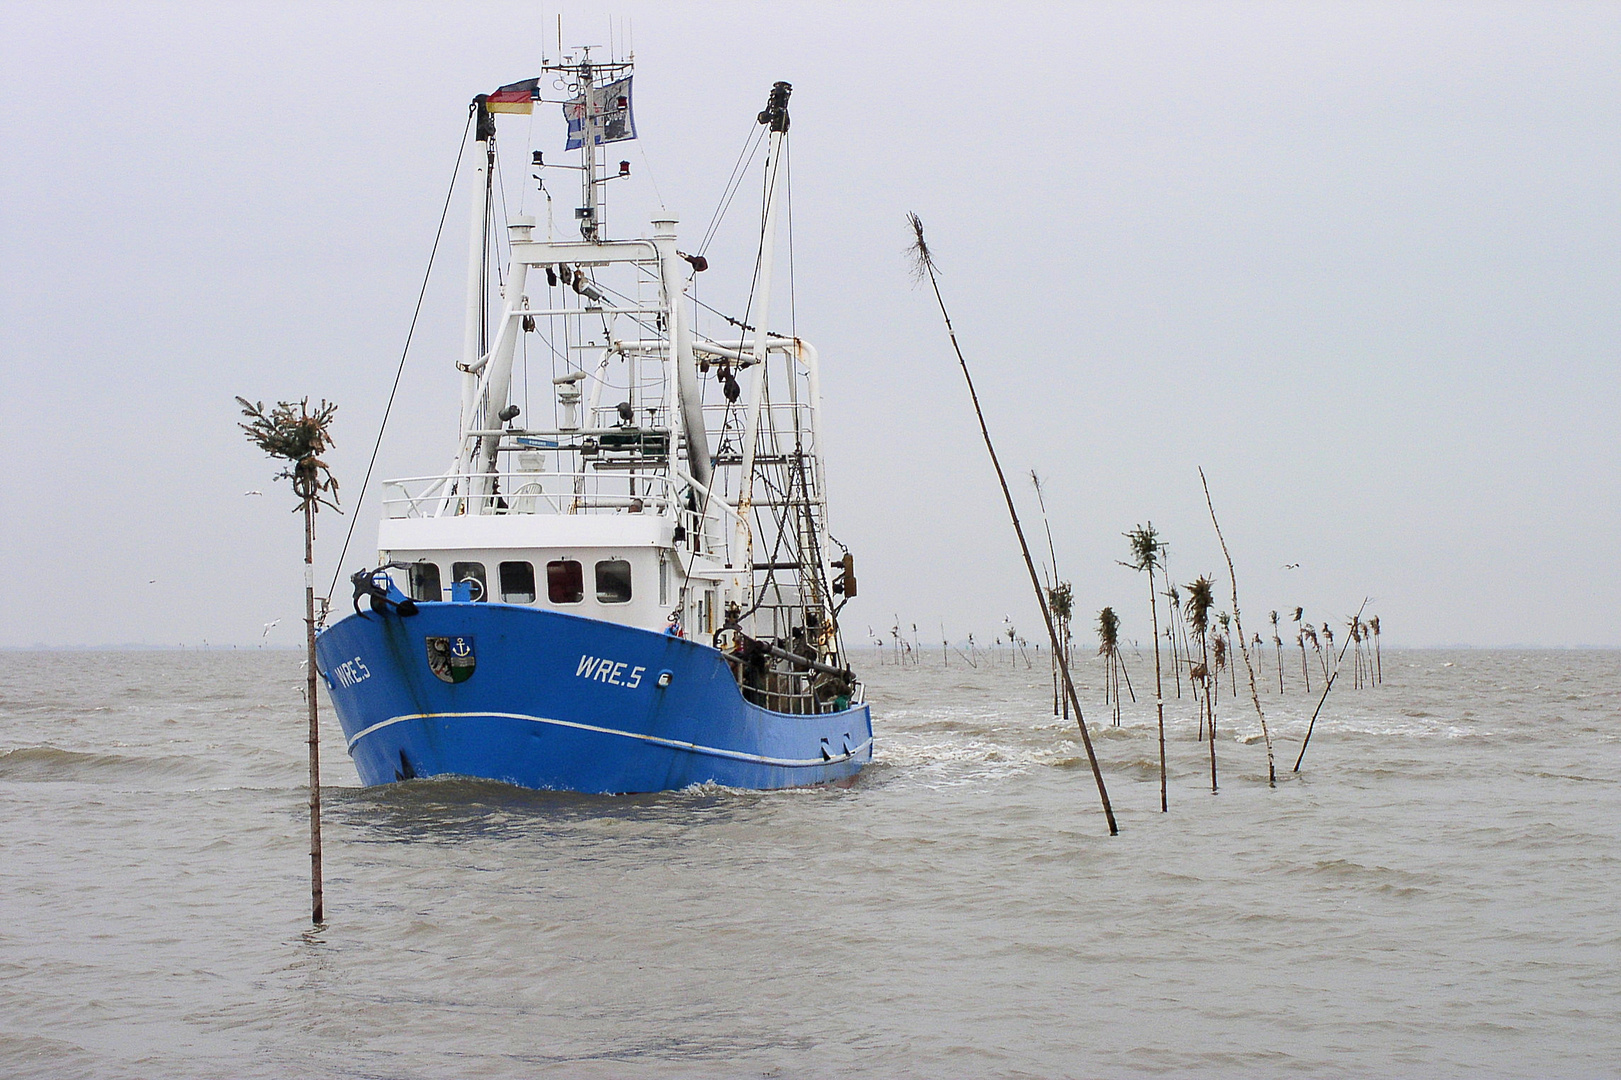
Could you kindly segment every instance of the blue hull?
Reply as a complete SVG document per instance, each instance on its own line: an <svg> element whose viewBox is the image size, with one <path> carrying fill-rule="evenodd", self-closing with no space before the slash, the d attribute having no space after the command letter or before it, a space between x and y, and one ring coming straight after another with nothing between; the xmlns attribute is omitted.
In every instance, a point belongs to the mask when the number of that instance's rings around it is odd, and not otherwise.
<svg viewBox="0 0 1621 1080"><path fill-rule="evenodd" d="M872 758L871 712L865 704L826 715L788 715L757 707L744 699L726 661L715 648L660 633L541 609L497 603L423 603L412 617L375 613L347 617L319 634L316 653L360 778L367 786L435 775L460 775L498 780L530 788L605 793L668 791L704 782L760 790L849 780ZM452 641L462 668L430 667L429 638Z"/></svg>

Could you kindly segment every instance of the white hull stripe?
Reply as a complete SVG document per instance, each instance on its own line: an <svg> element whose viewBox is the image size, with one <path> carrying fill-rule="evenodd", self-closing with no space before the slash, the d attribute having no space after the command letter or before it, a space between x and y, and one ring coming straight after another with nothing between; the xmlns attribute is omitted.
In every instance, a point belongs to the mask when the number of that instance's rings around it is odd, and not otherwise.
<svg viewBox="0 0 1621 1080"><path fill-rule="evenodd" d="M870 747L873 741L870 737L849 752L827 758L797 759L779 758L699 745L692 743L558 719L523 714L479 711L475 712L441 712L410 714L393 717L364 728L347 741L347 746L351 753L359 740L379 730L402 722L433 719L490 718L519 720L621 737L700 754L774 766L791 767L806 767L833 764L849 760Z"/></svg>

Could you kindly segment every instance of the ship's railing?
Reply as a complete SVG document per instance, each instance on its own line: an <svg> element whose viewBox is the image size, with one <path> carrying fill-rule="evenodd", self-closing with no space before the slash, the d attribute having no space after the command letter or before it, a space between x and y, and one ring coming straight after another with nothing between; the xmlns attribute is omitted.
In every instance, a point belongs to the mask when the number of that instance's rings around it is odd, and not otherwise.
<svg viewBox="0 0 1621 1080"><path fill-rule="evenodd" d="M385 482L384 513L389 518L430 517L461 513L527 514L648 513L658 515L672 515L679 504L678 494L670 477L654 474L607 474L595 471L572 472L516 470L496 472L459 473L394 479Z"/></svg>
<svg viewBox="0 0 1621 1080"><path fill-rule="evenodd" d="M460 514L526 515L645 514L673 519L696 551L719 551L724 547L719 521L737 519L736 509L722 499L705 498L707 491L686 477L651 474L606 474L601 472L507 471L491 473L462 473L392 479L384 482L383 513L393 519L453 516ZM689 500L686 489L697 489Z"/></svg>
<svg viewBox="0 0 1621 1080"><path fill-rule="evenodd" d="M834 711L833 697L827 693L817 694L817 675L774 666L765 673L763 685L750 684L746 679L739 684L743 698L753 704L780 713L808 715Z"/></svg>

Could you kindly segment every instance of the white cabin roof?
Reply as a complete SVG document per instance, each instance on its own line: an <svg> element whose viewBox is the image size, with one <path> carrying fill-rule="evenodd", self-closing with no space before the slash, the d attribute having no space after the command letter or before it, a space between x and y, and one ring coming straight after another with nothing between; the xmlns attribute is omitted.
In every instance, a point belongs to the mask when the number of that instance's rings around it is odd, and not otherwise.
<svg viewBox="0 0 1621 1080"><path fill-rule="evenodd" d="M618 514L501 514L385 519L379 525L379 549L388 551L525 548L672 547L674 522L654 514Z"/></svg>

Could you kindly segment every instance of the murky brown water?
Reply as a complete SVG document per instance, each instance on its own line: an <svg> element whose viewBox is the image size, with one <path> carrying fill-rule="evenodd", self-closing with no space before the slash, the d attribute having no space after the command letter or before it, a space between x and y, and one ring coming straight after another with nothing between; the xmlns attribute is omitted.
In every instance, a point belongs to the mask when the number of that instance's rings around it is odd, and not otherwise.
<svg viewBox="0 0 1621 1080"><path fill-rule="evenodd" d="M299 657L289 653L6 653L0 702L0 1075L29 1077L1032 1076L1605 1076L1621 1064L1621 652L1392 652L1381 689L1335 691L1301 775L1268 790L1255 717L1225 702L1221 794L1212 798L1189 702L1173 702L1171 812L1161 816L1150 706L1128 706L1124 727L1094 729L1123 832L1108 839L1072 728L1054 719L1041 669L866 665L878 760L851 789L758 794L711 790L622 798L541 794L457 780L359 790L333 724L328 725L327 929L308 937ZM1286 775L1313 701L1264 695Z"/></svg>

